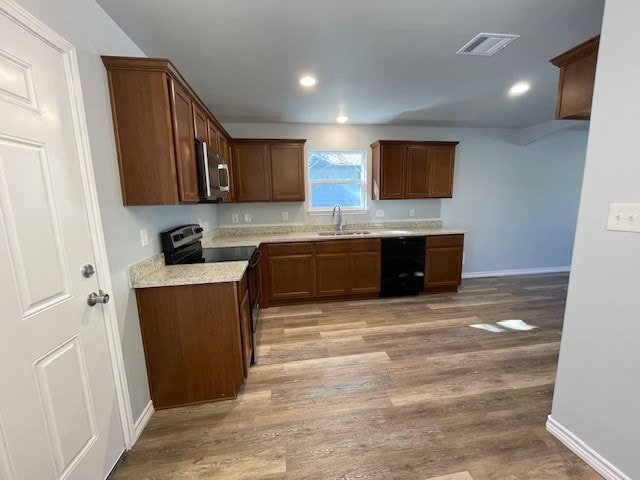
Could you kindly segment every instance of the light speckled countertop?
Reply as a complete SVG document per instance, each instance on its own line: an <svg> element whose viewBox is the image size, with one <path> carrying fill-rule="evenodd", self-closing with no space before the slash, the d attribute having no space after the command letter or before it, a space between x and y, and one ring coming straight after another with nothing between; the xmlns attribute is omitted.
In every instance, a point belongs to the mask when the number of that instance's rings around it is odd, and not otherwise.
<svg viewBox="0 0 640 480"><path fill-rule="evenodd" d="M202 240L203 248L246 246L259 246L264 243L278 243L304 241L319 241L406 236L423 236L465 234L466 230L442 228L441 221L416 222L399 222L384 224L384 229L378 224L374 225L368 224L350 225L347 231L352 230L366 231L366 234L346 235L319 235L319 232L334 231L334 226L248 227L225 227L206 234ZM164 266L164 255L160 254L130 266L129 271L131 288L140 288L230 282L240 281L248 265L247 261L224 262L204 264L178 265Z"/></svg>

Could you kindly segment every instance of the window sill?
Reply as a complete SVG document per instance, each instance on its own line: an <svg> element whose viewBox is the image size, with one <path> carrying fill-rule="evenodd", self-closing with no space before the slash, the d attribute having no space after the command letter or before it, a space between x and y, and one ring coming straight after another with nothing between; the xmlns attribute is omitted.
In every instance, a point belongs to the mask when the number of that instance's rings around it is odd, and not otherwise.
<svg viewBox="0 0 640 480"><path fill-rule="evenodd" d="M308 210L304 213L309 216L333 216L333 209L328 210ZM342 209L341 212L343 216L352 215L368 215L370 214L369 210L365 209L361 210L361 209L356 210Z"/></svg>

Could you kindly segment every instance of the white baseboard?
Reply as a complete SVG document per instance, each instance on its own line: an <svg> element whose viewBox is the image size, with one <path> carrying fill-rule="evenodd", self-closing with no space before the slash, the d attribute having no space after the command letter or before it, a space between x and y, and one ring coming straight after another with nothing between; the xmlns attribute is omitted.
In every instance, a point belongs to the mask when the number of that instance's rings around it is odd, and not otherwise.
<svg viewBox="0 0 640 480"><path fill-rule="evenodd" d="M526 275L531 275L551 273L562 273L571 271L569 266L561 266L559 267L546 267L538 268L520 269L474 272L468 272L462 273L462 278L472 278L495 277L507 276Z"/></svg>
<svg viewBox="0 0 640 480"><path fill-rule="evenodd" d="M139 438L154 412L155 411L151 399L139 417L134 424L134 438L133 445Z"/></svg>
<svg viewBox="0 0 640 480"><path fill-rule="evenodd" d="M579 438L560 424L549 415L546 424L546 429L570 450L589 465L607 480L632 480L630 478L586 444Z"/></svg>

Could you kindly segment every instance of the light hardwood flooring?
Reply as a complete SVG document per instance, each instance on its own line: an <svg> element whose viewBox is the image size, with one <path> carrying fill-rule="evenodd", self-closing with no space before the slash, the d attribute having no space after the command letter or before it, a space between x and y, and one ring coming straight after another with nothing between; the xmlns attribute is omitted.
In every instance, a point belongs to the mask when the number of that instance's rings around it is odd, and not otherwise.
<svg viewBox="0 0 640 480"><path fill-rule="evenodd" d="M258 360L236 400L156 412L134 448L114 474L114 479L436 479L440 480L539 479L597 479L602 478L547 433L544 426L551 404L566 293L567 274L465 280L459 293L273 308L263 311L258 337ZM490 323L508 319L521 319L540 328L526 332L491 333L468 327L473 323Z"/></svg>

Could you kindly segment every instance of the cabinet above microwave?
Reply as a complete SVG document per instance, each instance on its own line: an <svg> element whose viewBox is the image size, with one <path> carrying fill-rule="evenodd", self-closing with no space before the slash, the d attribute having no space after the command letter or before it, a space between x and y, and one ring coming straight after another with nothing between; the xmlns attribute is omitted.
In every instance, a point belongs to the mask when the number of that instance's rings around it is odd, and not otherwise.
<svg viewBox="0 0 640 480"><path fill-rule="evenodd" d="M102 60L107 70L123 200L123 205L161 205L194 204L200 201L195 143L197 122L203 119L207 128L207 139L224 157L228 157L229 135L204 105L170 61L165 59L116 57L103 56Z"/></svg>

